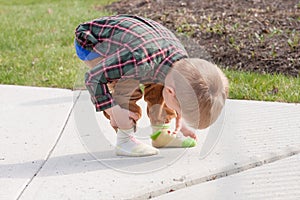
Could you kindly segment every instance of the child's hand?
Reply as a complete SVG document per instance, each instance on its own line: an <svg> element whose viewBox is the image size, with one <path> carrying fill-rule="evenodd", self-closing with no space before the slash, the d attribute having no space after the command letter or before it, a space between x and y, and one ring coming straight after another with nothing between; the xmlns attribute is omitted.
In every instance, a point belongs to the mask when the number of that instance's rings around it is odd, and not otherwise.
<svg viewBox="0 0 300 200"><path fill-rule="evenodd" d="M180 115L177 115L176 120L176 127L174 133L176 134L180 131L182 132L185 137L190 137L196 140L197 140L197 136L196 135L192 130L188 128L182 119Z"/></svg>
<svg viewBox="0 0 300 200"><path fill-rule="evenodd" d="M190 137L196 140L197 140L197 136L196 135L192 130L188 128L184 128L184 130L182 127L181 131L185 137Z"/></svg>
<svg viewBox="0 0 300 200"><path fill-rule="evenodd" d="M138 116L134 113L122 108L118 105L115 106L104 111L110 115L110 122L113 127L117 127L121 129L128 129L132 128L135 124L135 122L133 122L138 120Z"/></svg>

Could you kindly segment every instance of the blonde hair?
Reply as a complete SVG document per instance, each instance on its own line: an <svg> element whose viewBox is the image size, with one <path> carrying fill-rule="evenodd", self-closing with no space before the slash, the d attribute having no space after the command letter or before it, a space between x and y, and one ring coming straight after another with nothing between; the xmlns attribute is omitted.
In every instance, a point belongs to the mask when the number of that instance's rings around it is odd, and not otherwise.
<svg viewBox="0 0 300 200"><path fill-rule="evenodd" d="M228 80L220 69L216 65L204 60L196 58L187 58L175 62L172 68L172 76L174 83L176 97L181 108L182 116L189 126L198 129L202 129L206 128L216 121L222 110L225 104L225 100L228 96Z"/></svg>

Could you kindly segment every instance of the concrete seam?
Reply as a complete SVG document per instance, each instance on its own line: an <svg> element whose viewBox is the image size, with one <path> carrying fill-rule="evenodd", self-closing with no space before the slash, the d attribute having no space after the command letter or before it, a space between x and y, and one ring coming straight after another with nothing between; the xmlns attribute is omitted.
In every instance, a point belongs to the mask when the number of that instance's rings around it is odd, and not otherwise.
<svg viewBox="0 0 300 200"><path fill-rule="evenodd" d="M47 154L45 159L37 170L24 187L21 191L19 195L17 196L16 200L19 200L21 198L25 191L32 182L34 179L40 172L49 159L55 149L55 148L60 140L66 127L68 123L74 108L81 94L81 90L75 99L71 108L67 116L67 118L63 125L63 126L53 146Z"/></svg>
<svg viewBox="0 0 300 200"><path fill-rule="evenodd" d="M207 176L197 178L193 179L169 186L168 187L157 190L155 190L145 194L131 198L129 199L132 200L151 199L165 194L183 189L196 185L197 185L222 178L243 172L247 171L248 170L260 167L264 165L270 164L296 155L300 154L300 149L298 149L276 156L267 158L263 160L250 163L246 165L237 167L232 169L230 169Z"/></svg>

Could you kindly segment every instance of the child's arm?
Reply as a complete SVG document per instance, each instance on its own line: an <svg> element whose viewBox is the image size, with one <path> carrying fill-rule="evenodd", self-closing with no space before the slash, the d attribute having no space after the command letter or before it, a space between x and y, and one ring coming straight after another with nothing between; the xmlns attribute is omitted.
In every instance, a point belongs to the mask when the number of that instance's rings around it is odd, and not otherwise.
<svg viewBox="0 0 300 200"><path fill-rule="evenodd" d="M118 105L117 105L110 108L105 110L105 111L110 117L111 124L113 127L117 127L120 129L128 129L132 128L135 124L134 125L134 121L138 120L138 116L135 114L127 110L122 108Z"/></svg>

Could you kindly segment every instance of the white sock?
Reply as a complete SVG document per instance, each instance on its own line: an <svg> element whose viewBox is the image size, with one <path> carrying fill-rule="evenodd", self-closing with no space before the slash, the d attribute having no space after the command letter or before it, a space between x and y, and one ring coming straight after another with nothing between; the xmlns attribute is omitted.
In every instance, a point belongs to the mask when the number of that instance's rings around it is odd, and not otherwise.
<svg viewBox="0 0 300 200"><path fill-rule="evenodd" d="M147 156L154 155L158 154L159 150L149 145L145 144L138 140L133 136L134 132L134 128L126 130L119 129L117 133L117 137L116 154L120 156L136 156L134 157L143 156Z"/></svg>

